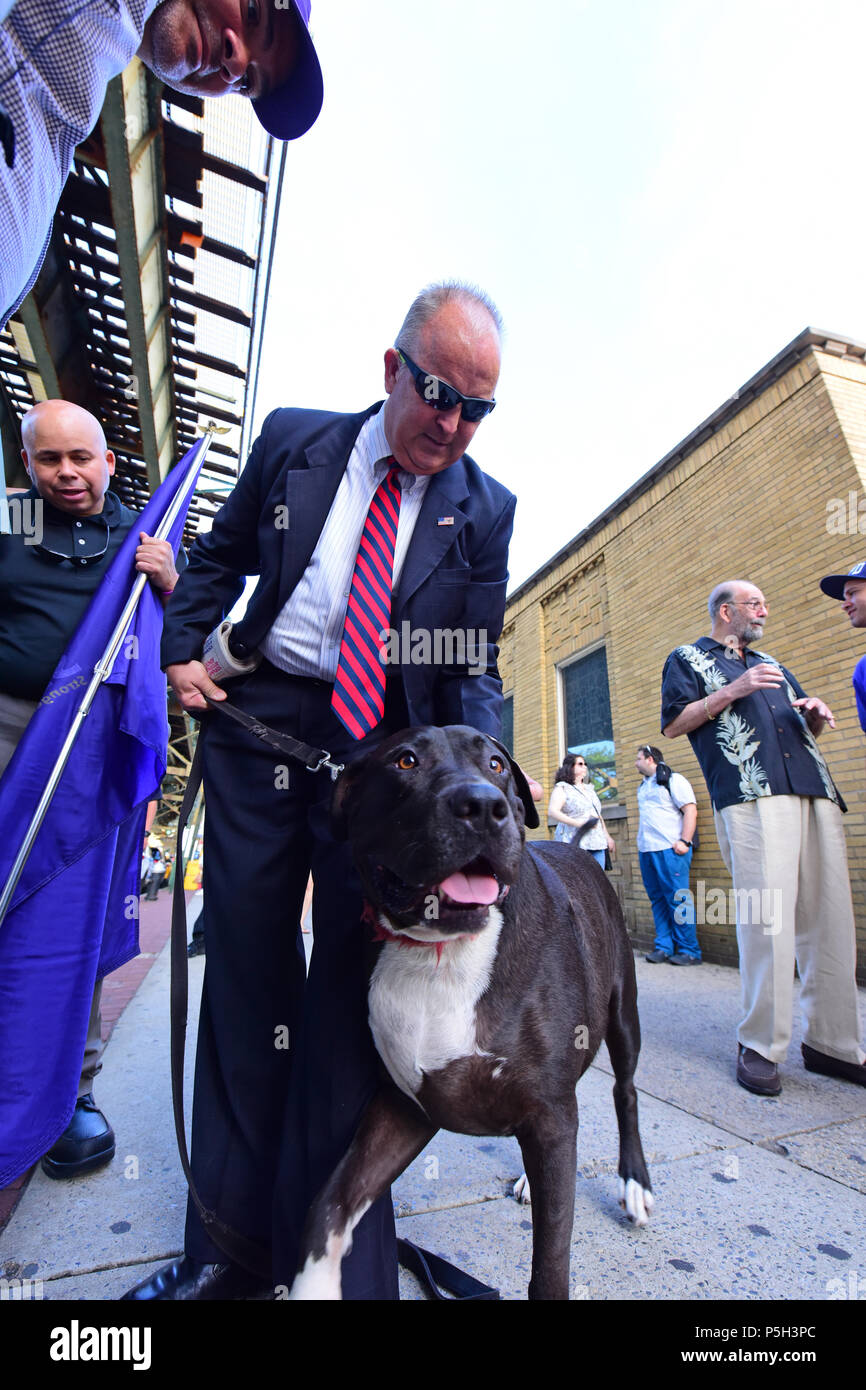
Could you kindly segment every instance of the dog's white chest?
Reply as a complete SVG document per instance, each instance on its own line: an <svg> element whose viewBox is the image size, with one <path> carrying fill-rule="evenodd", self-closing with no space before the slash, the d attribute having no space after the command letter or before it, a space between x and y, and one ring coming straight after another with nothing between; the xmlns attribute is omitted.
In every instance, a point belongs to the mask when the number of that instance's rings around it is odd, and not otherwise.
<svg viewBox="0 0 866 1390"><path fill-rule="evenodd" d="M415 1098L425 1076L460 1058L478 1054L476 1027L477 1004L489 984L502 924L502 916L494 906L487 926L476 936L446 940L438 960L434 946L413 947L389 940L381 953L372 976L369 994L370 1023L376 1047L394 1082L408 1095Z"/></svg>

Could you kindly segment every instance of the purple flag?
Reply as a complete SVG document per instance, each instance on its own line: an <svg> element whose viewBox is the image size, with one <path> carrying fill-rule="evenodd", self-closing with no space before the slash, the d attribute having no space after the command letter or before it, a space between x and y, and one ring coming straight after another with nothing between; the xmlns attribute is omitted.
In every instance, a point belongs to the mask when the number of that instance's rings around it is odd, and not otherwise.
<svg viewBox="0 0 866 1390"><path fill-rule="evenodd" d="M147 582L108 679L100 685L75 742L0 929L0 1187L7 1184L44 1154L67 1128L75 1106L95 981L138 954L138 889L146 810L165 772L168 734L165 678L158 663L163 611L157 596ZM205 459L201 440L168 475L129 532L82 619L0 781L0 892L5 886L27 830L94 672L120 619L136 579L135 556L140 530L155 535L178 493ZM192 488L165 538L177 554Z"/></svg>

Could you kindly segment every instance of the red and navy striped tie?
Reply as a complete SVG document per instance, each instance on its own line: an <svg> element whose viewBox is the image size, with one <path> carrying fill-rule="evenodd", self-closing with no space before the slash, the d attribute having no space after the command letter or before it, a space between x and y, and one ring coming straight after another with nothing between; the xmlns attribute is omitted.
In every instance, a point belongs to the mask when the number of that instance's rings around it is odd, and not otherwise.
<svg viewBox="0 0 866 1390"><path fill-rule="evenodd" d="M379 656L386 642L390 622L393 567L401 498L397 465L392 465L373 497L364 527L354 570L331 704L336 715L355 738L360 739L382 720L385 701L385 665Z"/></svg>

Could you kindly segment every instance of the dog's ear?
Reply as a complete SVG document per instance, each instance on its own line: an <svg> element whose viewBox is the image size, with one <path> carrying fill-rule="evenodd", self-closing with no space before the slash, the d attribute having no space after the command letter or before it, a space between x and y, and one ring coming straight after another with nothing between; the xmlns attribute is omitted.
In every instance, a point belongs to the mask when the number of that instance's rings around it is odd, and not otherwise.
<svg viewBox="0 0 866 1390"><path fill-rule="evenodd" d="M540 824L538 814L532 797L527 779L519 765L501 742L491 736L487 735L490 740L505 757L509 764L516 786L517 791L524 808L525 827L532 829L537 828Z"/></svg>

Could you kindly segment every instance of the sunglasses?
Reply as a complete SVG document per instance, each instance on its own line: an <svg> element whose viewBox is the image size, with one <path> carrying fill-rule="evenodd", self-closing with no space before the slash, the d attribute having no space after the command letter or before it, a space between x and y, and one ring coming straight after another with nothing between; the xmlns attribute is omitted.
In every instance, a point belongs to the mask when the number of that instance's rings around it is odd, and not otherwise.
<svg viewBox="0 0 866 1390"><path fill-rule="evenodd" d="M451 411L460 405L462 418L471 423L478 423L495 408L496 401L465 396L448 384L430 373L425 372L398 346L395 350L412 375L417 395L433 408L440 411Z"/></svg>

